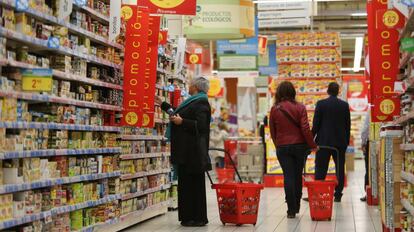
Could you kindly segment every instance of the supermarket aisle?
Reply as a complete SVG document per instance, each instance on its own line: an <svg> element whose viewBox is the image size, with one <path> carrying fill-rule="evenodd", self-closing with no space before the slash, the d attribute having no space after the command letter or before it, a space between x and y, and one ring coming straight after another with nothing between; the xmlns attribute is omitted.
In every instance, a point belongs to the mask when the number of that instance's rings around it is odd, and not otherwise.
<svg viewBox="0 0 414 232"><path fill-rule="evenodd" d="M232 225L222 226L218 216L218 212L215 192L209 190L208 194L209 225L202 228L185 228L180 226L177 221L177 212L172 212L135 226L125 231L129 232L142 231L166 232L193 231L210 231L219 232L223 231L228 232L232 231L243 232L257 231L264 232L269 232L273 231L278 232L312 232L316 231L331 232L349 232L353 231L362 232L377 232L381 231L380 216L377 207L369 207L359 201L362 194L363 173L361 171L348 174L349 184L344 193L342 203L336 203L334 212L334 216L331 222L312 222L309 215L309 206L304 202L300 213L296 219L286 219L286 207L284 201L284 194L282 189L267 189L262 192L261 205L258 222L256 226L248 225L237 227ZM356 166L357 170L363 170L364 161L357 161Z"/></svg>

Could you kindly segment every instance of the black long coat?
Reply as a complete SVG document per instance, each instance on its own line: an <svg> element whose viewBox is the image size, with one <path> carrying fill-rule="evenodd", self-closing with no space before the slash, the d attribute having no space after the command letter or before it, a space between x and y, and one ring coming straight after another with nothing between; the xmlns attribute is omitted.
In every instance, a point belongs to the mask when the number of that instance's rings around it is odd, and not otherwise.
<svg viewBox="0 0 414 232"><path fill-rule="evenodd" d="M184 165L189 173L202 173L211 169L211 162L208 154L210 134L211 108L207 99L199 99L201 100L196 100L175 113L178 114L183 118L183 123L180 125L176 125L172 123L171 130L171 160L173 164ZM172 107L169 104L164 102L161 107L165 112Z"/></svg>

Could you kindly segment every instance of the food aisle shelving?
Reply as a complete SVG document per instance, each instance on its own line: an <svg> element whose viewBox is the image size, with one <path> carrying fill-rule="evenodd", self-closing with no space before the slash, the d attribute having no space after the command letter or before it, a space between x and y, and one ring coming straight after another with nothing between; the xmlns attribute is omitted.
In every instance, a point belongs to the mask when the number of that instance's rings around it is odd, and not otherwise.
<svg viewBox="0 0 414 232"><path fill-rule="evenodd" d="M292 82L297 90L297 100L307 106L309 122L312 123L315 108L317 101L328 97L327 90L328 84L335 81L341 83L341 76L340 72L341 64L341 45L338 33L326 33L296 32L294 33L280 33L276 34L276 54L278 66L278 75L274 82L274 86L283 81L288 81ZM265 177L270 186L274 185L279 186L283 183L282 171L280 165L277 160L275 148L270 139L269 133L267 133L267 174L271 174ZM307 173L314 173L314 156L309 156L305 169ZM332 160L328 172L333 173L335 168ZM275 180L269 181L273 178Z"/></svg>
<svg viewBox="0 0 414 232"><path fill-rule="evenodd" d="M108 231L121 229L166 212L170 204L171 185L170 174L171 170L169 145L164 136L168 117L156 106L154 128L149 129L120 127L120 116L122 110L123 86L123 41L112 42L108 39L109 21L109 1L88 0L85 5L74 5L71 14L62 20L53 2L26 0L0 0L1 19L3 23L0 29L0 228L30 231L48 231L52 228L64 231ZM186 88L186 68L176 74L175 66L176 47L173 40L169 40L166 45L159 45L156 94L169 100L174 90Z"/></svg>

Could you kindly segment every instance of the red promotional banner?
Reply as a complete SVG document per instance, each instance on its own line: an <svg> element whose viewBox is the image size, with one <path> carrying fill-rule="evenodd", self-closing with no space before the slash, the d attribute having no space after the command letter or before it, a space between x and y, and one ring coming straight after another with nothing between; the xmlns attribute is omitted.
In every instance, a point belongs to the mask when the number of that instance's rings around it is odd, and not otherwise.
<svg viewBox="0 0 414 232"><path fill-rule="evenodd" d="M148 7L150 12L150 13L157 14L167 14L188 15L195 15L196 13L196 0L139 0L138 3L139 6Z"/></svg>
<svg viewBox="0 0 414 232"><path fill-rule="evenodd" d="M163 30L159 32L159 44L161 45L163 45L167 44L168 40L168 32L167 30Z"/></svg>
<svg viewBox="0 0 414 232"><path fill-rule="evenodd" d="M399 42L398 44L399 33L396 28L401 25L400 21L405 19L402 17L396 17L395 11L391 10L387 10L387 1L376 1L370 0L367 5L368 35L369 39L370 79L371 100L373 107L371 111L373 122L381 122L392 121L394 117L400 115L400 102L397 95L394 91L394 86L399 70Z"/></svg>
<svg viewBox="0 0 414 232"><path fill-rule="evenodd" d="M258 48L259 54L266 54L267 50L268 38L265 36L258 36Z"/></svg>
<svg viewBox="0 0 414 232"><path fill-rule="evenodd" d="M144 72L146 64L146 56L148 40L148 29L149 23L148 21L149 15L147 11L134 5L124 5L122 8L122 14L126 23L125 44L124 78L124 84L123 88L124 92L122 125L125 126L138 126L142 124L142 118L139 117L142 111L143 94L140 90L144 89Z"/></svg>
<svg viewBox="0 0 414 232"><path fill-rule="evenodd" d="M364 76L343 76L343 81L347 86L347 99L350 106L350 110L354 112L363 112L367 110L368 110L368 85Z"/></svg>
<svg viewBox="0 0 414 232"><path fill-rule="evenodd" d="M202 54L190 54L186 53L186 64L202 64Z"/></svg>
<svg viewBox="0 0 414 232"><path fill-rule="evenodd" d="M154 105L155 103L156 82L157 76L158 47L159 32L160 28L160 20L161 20L159 16L150 16L149 20L148 41L148 47L147 52L146 65L144 77L144 87L142 91L143 95L142 110L142 119L140 127L154 128L155 123L154 119L155 113Z"/></svg>

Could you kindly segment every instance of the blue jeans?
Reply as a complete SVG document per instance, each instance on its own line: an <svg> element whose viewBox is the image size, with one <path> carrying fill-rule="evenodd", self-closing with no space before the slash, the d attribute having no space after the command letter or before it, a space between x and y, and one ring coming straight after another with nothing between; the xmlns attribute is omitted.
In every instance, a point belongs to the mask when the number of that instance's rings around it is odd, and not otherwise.
<svg viewBox="0 0 414 232"><path fill-rule="evenodd" d="M288 214L294 213L298 213L300 209L300 203L302 196L302 175L305 162L307 156L308 146L305 144L294 144L288 145L278 146L277 151L277 157L282 168L284 177L284 183L285 197L288 207Z"/></svg>

